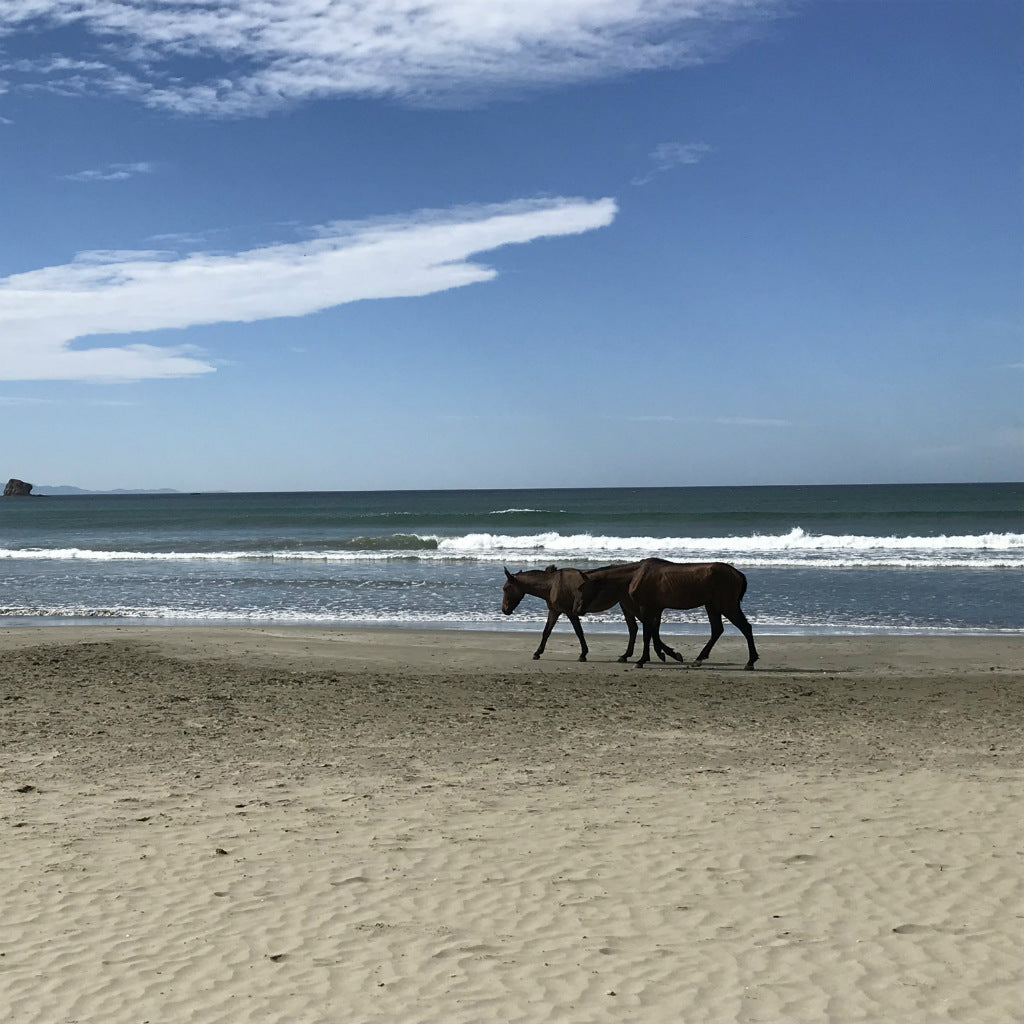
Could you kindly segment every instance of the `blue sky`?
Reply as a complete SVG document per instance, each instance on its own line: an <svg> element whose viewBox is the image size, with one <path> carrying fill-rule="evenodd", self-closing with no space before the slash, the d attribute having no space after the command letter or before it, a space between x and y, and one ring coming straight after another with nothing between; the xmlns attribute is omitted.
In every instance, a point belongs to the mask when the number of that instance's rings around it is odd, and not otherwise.
<svg viewBox="0 0 1024 1024"><path fill-rule="evenodd" d="M271 0L91 0L0 0L0 474L56 486L255 490L1019 480L1024 466L1020 83L1024 10L1016 0Z"/></svg>

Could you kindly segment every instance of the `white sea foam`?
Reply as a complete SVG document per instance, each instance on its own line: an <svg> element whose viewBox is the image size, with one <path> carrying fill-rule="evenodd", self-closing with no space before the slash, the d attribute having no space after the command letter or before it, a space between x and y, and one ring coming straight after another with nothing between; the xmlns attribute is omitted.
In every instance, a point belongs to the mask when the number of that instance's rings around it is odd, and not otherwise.
<svg viewBox="0 0 1024 1024"><path fill-rule="evenodd" d="M554 559L627 560L656 556L677 560L727 559L754 566L813 565L825 568L868 566L911 566L1011 568L1024 566L1024 534L994 534L932 537L922 536L887 537L809 534L797 526L785 534L694 538L676 537L621 537L581 534L564 536L556 532L519 536L478 533L452 538L437 538L437 554L491 561L514 558L522 560Z"/></svg>
<svg viewBox="0 0 1024 1024"><path fill-rule="evenodd" d="M29 624L40 622L98 622L187 624L263 625L267 624L352 627L472 629L531 633L543 624L544 614L518 612L511 619L491 611L394 611L388 612L342 611L322 612L287 609L240 610L200 609L169 606L153 607L95 607L79 604L0 607L0 616L12 625L19 621ZM869 622L832 622L804 616L787 617L759 615L754 622L756 635L854 635L877 634L904 635L1021 635L1018 628L968 627L952 624L914 625L876 620ZM662 631L665 636L706 636L709 627L702 610L689 613L673 613L674 618L665 622ZM611 613L586 617L587 634L625 634L622 618ZM566 641L572 636L564 619L559 627ZM736 632L730 625L725 626L729 634Z"/></svg>
<svg viewBox="0 0 1024 1024"><path fill-rule="evenodd" d="M510 508L492 510L488 515L524 514L551 514L550 510L521 507L512 507Z"/></svg>
<svg viewBox="0 0 1024 1024"><path fill-rule="evenodd" d="M635 560L655 555L677 561L724 560L750 567L782 567L803 566L834 569L866 567L1004 568L1024 568L1024 534L1013 533L949 536L874 536L811 534L796 526L785 534L715 537L624 537L548 532L524 535L475 533L452 537L411 535L372 538L373 546L368 548L220 551L145 551L74 548L0 548L0 559L28 561L165 562L230 562L248 561L349 563L395 560L534 563L541 561L576 563Z"/></svg>
<svg viewBox="0 0 1024 1024"><path fill-rule="evenodd" d="M499 612L486 610L476 611L424 611L410 610L373 612L340 610L324 611L289 609L244 609L192 608L170 606L134 607L123 605L96 607L75 603L64 605L33 605L0 607L0 616L14 619L37 618L82 619L117 619L178 622L276 623L328 625L355 625L408 626L439 624L485 628L531 627L545 622L545 616L537 613L520 616L512 623Z"/></svg>
<svg viewBox="0 0 1024 1024"><path fill-rule="evenodd" d="M972 550L1024 551L1024 534L994 534L954 536L894 536L828 535L810 534L795 526L787 534L691 538L635 537L627 538L581 534L564 536L556 532L520 536L479 533L453 538L437 538L439 550L485 555L490 551L513 550L537 550L603 554L609 551L656 552L669 550L711 552L727 548L734 551L770 552L783 551L919 550L923 551Z"/></svg>

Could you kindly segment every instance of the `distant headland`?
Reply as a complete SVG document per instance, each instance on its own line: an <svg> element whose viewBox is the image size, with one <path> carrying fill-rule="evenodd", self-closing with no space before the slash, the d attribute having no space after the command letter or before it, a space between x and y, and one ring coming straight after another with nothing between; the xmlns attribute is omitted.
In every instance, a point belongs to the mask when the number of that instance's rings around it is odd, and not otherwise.
<svg viewBox="0 0 1024 1024"><path fill-rule="evenodd" d="M6 497L17 496L50 496L73 495L110 494L175 494L180 492L171 488L148 489L130 488L119 488L107 490L93 490L67 485L41 485L37 486L16 478L10 478L5 487L2 495Z"/></svg>

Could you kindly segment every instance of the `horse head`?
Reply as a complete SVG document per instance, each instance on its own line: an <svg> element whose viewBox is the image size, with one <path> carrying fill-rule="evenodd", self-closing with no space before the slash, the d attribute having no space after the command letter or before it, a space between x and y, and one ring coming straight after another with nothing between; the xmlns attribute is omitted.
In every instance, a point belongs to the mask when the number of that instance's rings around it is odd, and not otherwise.
<svg viewBox="0 0 1024 1024"><path fill-rule="evenodd" d="M511 574L505 566L504 571L507 578L503 588L502 611L505 615L511 615L522 600L526 593L515 575Z"/></svg>

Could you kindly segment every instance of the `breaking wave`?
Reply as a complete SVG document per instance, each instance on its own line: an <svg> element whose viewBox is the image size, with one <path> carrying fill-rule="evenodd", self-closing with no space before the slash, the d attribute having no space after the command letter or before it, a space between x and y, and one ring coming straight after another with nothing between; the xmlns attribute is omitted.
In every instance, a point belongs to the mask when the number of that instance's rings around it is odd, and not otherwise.
<svg viewBox="0 0 1024 1024"><path fill-rule="evenodd" d="M352 538L325 546L256 546L247 550L113 550L70 547L57 548L33 547L0 549L0 559L27 561L160 562L349 562L400 560L530 564L555 561L569 565L633 560L656 556L678 561L723 560L751 567L812 567L833 569L875 567L995 568L1002 569L1024 568L1024 534L1009 533L951 536L876 536L811 534L795 526L785 534L715 537L625 537L547 532L522 535L479 533L451 536L400 534Z"/></svg>
<svg viewBox="0 0 1024 1024"><path fill-rule="evenodd" d="M898 567L923 565L953 568L1024 568L1024 534L1013 533L954 536L872 536L811 534L796 526L786 534L687 538L593 536L586 534L564 536L556 532L526 536L471 534L457 538L439 539L438 554L491 561L512 557L529 560L545 559L628 560L657 556L679 561L717 559L735 561L754 566L797 566L812 565L824 568L879 566Z"/></svg>

